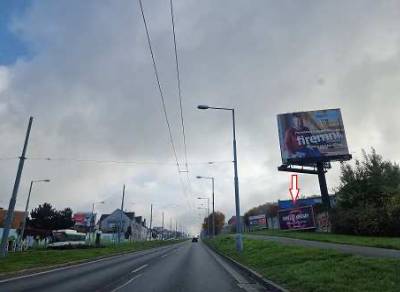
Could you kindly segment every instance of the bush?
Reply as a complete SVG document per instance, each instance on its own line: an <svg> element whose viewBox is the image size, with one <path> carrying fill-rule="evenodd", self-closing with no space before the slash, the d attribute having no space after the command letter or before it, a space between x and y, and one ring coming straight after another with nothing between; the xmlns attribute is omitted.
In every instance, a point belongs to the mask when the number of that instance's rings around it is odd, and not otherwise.
<svg viewBox="0 0 400 292"><path fill-rule="evenodd" d="M342 165L341 172L341 184L336 194L337 198L337 204L336 208L332 210L331 216L332 222L332 230L338 233L368 235L382 235L395 236L400 235L400 170L398 165L389 161L385 161L372 149L371 154L367 154L363 151L363 161L356 160L354 167L347 163Z"/></svg>

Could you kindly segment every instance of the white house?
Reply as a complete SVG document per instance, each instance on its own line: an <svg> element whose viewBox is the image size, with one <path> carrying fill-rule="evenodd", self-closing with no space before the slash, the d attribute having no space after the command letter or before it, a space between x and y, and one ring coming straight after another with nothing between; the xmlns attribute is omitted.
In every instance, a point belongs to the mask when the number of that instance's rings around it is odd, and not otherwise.
<svg viewBox="0 0 400 292"><path fill-rule="evenodd" d="M120 229L122 229L121 233L123 233L126 239L137 240L147 240L147 232L146 221L142 220L142 216L135 217L135 212L123 212L119 209L117 209L110 214L103 214L100 219L98 224L100 230L104 233L118 233Z"/></svg>

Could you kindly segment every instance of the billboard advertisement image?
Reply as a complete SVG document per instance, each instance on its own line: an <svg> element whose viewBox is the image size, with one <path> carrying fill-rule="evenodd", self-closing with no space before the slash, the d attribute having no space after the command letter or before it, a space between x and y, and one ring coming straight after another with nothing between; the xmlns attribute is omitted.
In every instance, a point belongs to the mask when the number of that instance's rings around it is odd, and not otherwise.
<svg viewBox="0 0 400 292"><path fill-rule="evenodd" d="M277 116L280 146L283 164L306 164L321 161L344 160L350 159L341 113L339 109L322 110L281 114Z"/></svg>
<svg viewBox="0 0 400 292"><path fill-rule="evenodd" d="M314 214L312 206L307 206L298 208L280 210L278 213L280 229L285 230L292 230L309 229L316 228Z"/></svg>
<svg viewBox="0 0 400 292"><path fill-rule="evenodd" d="M263 215L249 216L249 224L250 228L254 229L261 228L265 228L267 227L267 223L266 216L265 214L261 214Z"/></svg>
<svg viewBox="0 0 400 292"><path fill-rule="evenodd" d="M90 212L81 212L77 213L74 213L72 219L75 223L75 226L89 227L94 226L96 215L97 214L93 214L93 219L92 217L92 213Z"/></svg>

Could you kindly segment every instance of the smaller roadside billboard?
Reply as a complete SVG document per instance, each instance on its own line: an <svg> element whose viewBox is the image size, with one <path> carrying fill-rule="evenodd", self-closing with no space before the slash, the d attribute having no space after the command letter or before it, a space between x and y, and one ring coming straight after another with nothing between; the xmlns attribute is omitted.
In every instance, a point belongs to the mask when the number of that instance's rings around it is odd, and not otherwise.
<svg viewBox="0 0 400 292"><path fill-rule="evenodd" d="M95 224L95 222L96 214L93 214L93 219L92 217L92 213L90 212L77 212L79 213L74 213L72 219L75 223L75 226L88 227L94 226Z"/></svg>
<svg viewBox="0 0 400 292"><path fill-rule="evenodd" d="M278 211L279 222L281 230L290 230L311 229L316 228L315 220L314 216L313 207L311 206L302 207L290 209L286 209Z"/></svg>
<svg viewBox="0 0 400 292"><path fill-rule="evenodd" d="M267 227L267 223L266 216L265 214L260 214L262 215L249 216L249 224L250 228L255 229L261 228L265 228Z"/></svg>

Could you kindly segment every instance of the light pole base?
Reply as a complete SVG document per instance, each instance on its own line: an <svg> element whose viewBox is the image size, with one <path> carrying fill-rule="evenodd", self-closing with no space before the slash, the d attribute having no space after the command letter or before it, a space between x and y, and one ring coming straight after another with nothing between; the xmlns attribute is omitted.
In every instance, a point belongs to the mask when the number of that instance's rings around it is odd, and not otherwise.
<svg viewBox="0 0 400 292"><path fill-rule="evenodd" d="M236 248L239 253L241 253L243 250L243 240L242 235L241 233L237 233L235 236L236 240Z"/></svg>

